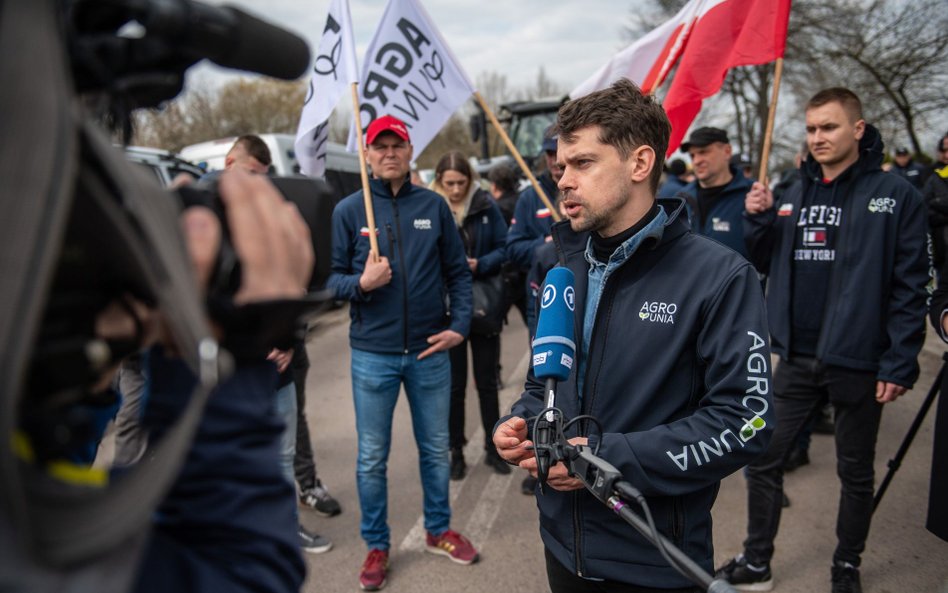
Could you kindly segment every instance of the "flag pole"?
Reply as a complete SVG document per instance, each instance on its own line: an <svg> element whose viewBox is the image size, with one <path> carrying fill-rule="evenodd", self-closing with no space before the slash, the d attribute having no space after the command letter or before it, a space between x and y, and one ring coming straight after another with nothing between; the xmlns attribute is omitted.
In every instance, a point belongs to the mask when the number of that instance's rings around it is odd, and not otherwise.
<svg viewBox="0 0 948 593"><path fill-rule="evenodd" d="M474 95L479 104L504 142L510 152L530 182L534 189L546 208L550 211L552 218L557 222L561 220L559 212L555 209L550 200L543 190L505 131L488 105L479 92L475 90Z"/></svg>
<svg viewBox="0 0 948 593"><path fill-rule="evenodd" d="M358 90L358 83L354 81L351 85L352 98L354 109L354 119L358 134L357 141L363 190L364 204L367 222L370 245L370 257L377 262L380 255L373 207L371 189L369 184L361 118Z"/></svg>
<svg viewBox="0 0 948 593"><path fill-rule="evenodd" d="M783 57L778 57L775 63L773 90L770 104L768 117L761 157L758 179L761 183L766 183L766 179L769 157L771 149L773 130L783 66Z"/></svg>

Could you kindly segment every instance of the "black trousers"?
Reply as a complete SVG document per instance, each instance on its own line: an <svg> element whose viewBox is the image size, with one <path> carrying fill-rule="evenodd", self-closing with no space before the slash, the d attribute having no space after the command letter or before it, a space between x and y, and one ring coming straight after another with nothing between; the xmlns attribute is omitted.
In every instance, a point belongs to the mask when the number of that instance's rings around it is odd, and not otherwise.
<svg viewBox="0 0 948 593"><path fill-rule="evenodd" d="M798 435L810 418L817 413L825 398L834 405L837 473L842 484L836 526L838 544L832 560L847 562L859 567L869 529L873 510L875 445L883 406L875 400L876 379L874 373L824 365L811 358L796 357L791 361L781 361L774 376L774 399L776 427L768 450L748 466L746 473L748 493L748 535L744 543L745 555L752 564L768 563L772 557L782 509L783 465Z"/></svg>
<svg viewBox="0 0 948 593"><path fill-rule="evenodd" d="M467 348L470 343L473 362L474 381L478 392L481 418L485 434L485 449L493 450L492 439L493 428L499 419L498 386L498 364L500 353L500 335L486 336L471 334L467 339L449 351L451 367L451 399L449 421L449 443L451 448L462 448L467 442L464 434L465 418L465 395L467 383Z"/></svg>
<svg viewBox="0 0 948 593"><path fill-rule="evenodd" d="M555 558L549 550L545 548L545 555L548 579L550 587L552 593L700 593L701 589L696 587L669 589L661 589L642 587L620 582L604 580L602 581L585 579L572 573Z"/></svg>

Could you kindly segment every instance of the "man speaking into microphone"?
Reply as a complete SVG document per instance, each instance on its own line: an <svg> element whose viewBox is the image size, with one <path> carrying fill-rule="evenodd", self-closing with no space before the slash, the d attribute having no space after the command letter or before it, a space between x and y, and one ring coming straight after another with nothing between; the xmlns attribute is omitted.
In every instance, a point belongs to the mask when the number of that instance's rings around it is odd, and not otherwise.
<svg viewBox="0 0 948 593"><path fill-rule="evenodd" d="M766 448L774 424L770 384L770 355L763 298L756 272L744 258L725 246L690 231L683 200L655 198L670 132L669 120L658 103L624 78L609 88L566 103L559 111L557 163L565 168L558 185L568 219L551 229L560 265L574 275L572 330L550 343L569 344L575 338L574 360L551 382L542 347L534 346L534 364L521 397L497 426L492 439L501 457L537 476L531 431L535 416L552 402L567 421L583 413L597 418L602 430L589 420L577 423L566 433L572 444L588 445L645 496L659 531L708 573L713 569L711 510L721 479L745 465ZM547 488L536 493L551 592L690 592L698 590L669 566L657 549L594 497L560 462L548 467ZM537 336L551 338L565 309L551 306L541 310ZM549 277L541 294L553 299L563 280ZM545 321L544 312L554 310L555 321Z"/></svg>

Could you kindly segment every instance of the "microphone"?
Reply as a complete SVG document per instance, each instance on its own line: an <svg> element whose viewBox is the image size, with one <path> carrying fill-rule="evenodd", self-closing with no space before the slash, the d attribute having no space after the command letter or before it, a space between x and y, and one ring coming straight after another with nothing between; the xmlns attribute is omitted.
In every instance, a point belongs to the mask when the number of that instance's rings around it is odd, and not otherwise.
<svg viewBox="0 0 948 593"><path fill-rule="evenodd" d="M575 279L572 271L564 267L556 267L547 272L542 292L536 334L532 344L532 359L534 374L538 379L545 379L546 408L554 408L556 382L566 380L571 372L575 358L574 325L575 295L574 285ZM548 410L544 418L538 419L533 437L538 465L538 476L541 486L548 474L551 458L551 438L554 413Z"/></svg>
<svg viewBox="0 0 948 593"><path fill-rule="evenodd" d="M224 67L255 72L277 78L293 80L304 74L310 66L310 52L306 41L292 33L231 6L214 6L186 0L164 0L137 3L139 21L149 34L158 34L177 41L183 50L200 58L206 58Z"/></svg>

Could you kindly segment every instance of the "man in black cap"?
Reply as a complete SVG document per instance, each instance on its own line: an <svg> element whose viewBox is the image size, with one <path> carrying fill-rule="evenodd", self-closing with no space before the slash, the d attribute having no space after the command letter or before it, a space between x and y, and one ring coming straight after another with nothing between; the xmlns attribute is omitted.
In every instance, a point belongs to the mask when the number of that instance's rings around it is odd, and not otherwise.
<svg viewBox="0 0 948 593"><path fill-rule="evenodd" d="M726 131L713 127L704 127L694 130L680 150L690 155L696 180L681 190L678 195L685 198L689 206L691 223L695 232L715 239L747 257L743 234L744 198L751 187L752 182L746 178L740 169L730 164L732 150Z"/></svg>
<svg viewBox="0 0 948 593"><path fill-rule="evenodd" d="M914 161L908 148L904 146L900 146L895 151L894 163L891 172L903 178L911 184L917 189L921 190L923 186L924 174L923 176L924 167Z"/></svg>

